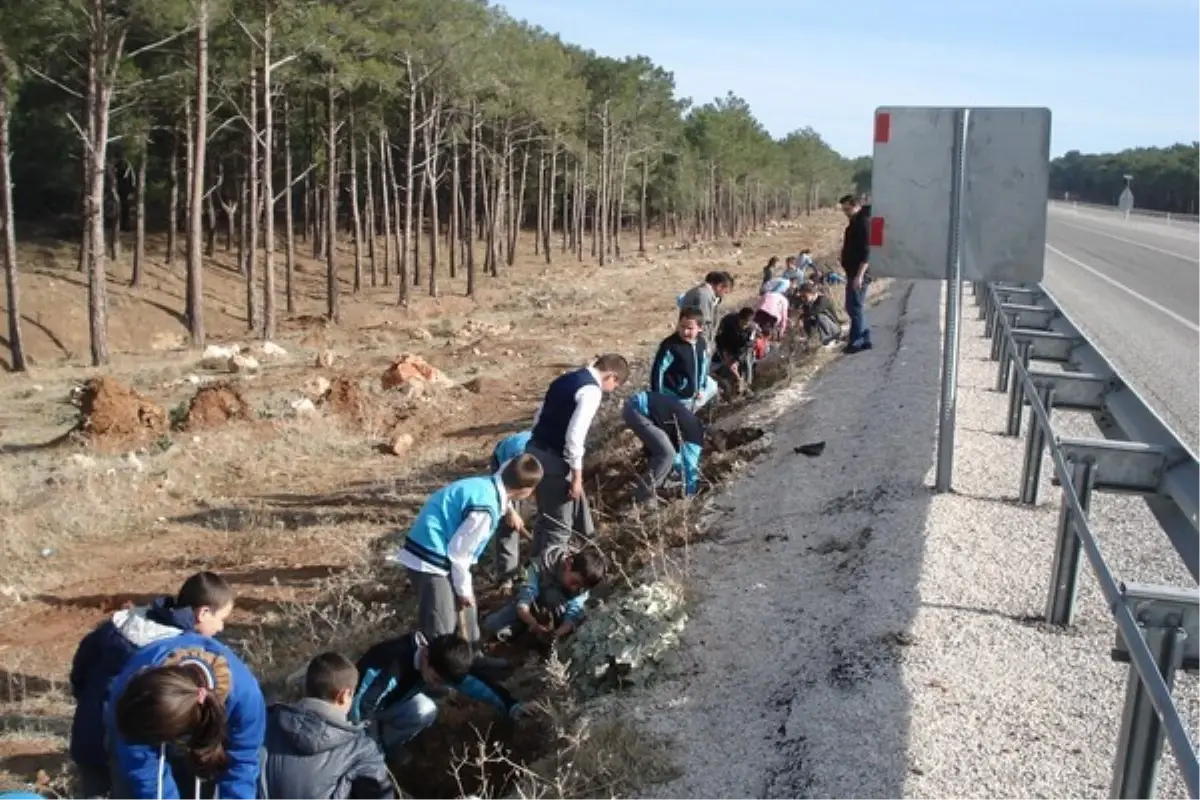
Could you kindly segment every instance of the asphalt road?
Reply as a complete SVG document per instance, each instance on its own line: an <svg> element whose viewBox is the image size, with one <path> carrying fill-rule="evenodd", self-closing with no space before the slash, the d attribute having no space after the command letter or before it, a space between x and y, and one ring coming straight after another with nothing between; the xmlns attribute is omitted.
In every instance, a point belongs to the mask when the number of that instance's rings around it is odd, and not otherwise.
<svg viewBox="0 0 1200 800"><path fill-rule="evenodd" d="M1051 204L1048 217L1045 285L1062 307L1125 378L1195 452L1200 441L1200 227L1176 224L1170 226L1154 220L1125 220L1118 214L1062 208Z"/></svg>

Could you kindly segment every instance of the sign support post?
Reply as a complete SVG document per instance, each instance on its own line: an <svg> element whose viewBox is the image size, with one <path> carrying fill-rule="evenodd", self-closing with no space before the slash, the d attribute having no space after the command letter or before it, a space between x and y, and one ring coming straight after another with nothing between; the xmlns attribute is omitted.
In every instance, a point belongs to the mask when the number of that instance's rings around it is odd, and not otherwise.
<svg viewBox="0 0 1200 800"><path fill-rule="evenodd" d="M954 124L954 144L951 180L949 234L946 265L946 299L942 364L935 491L942 494L952 489L953 455L956 422L957 380L960 341L962 284L962 222L964 185L966 173L966 141L970 109L956 109Z"/></svg>

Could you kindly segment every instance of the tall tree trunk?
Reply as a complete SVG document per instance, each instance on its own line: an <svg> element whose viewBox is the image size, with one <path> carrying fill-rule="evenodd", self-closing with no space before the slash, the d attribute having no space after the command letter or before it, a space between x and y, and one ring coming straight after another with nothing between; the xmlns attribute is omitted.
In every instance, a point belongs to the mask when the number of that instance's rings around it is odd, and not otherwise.
<svg viewBox="0 0 1200 800"><path fill-rule="evenodd" d="M517 193L511 200L512 210L510 216L511 226L506 264L511 267L514 263L519 234L525 224L527 178L530 155L528 146L525 146L523 154L520 183Z"/></svg>
<svg viewBox="0 0 1200 800"><path fill-rule="evenodd" d="M440 232L438 194L438 147L440 143L441 133L437 120L441 112L441 101L435 99L430 126L425 138L426 152L426 175L429 193L428 197L430 226L429 237L429 280L428 284L430 296L437 297L439 293L437 273L438 269Z"/></svg>
<svg viewBox="0 0 1200 800"><path fill-rule="evenodd" d="M276 334L277 313L276 309L275 238L275 223L276 201L273 176L274 162L274 122L272 88L272 46L272 34L271 3L267 1L264 5L263 57L263 111L262 176L264 207L264 245L263 334L265 339L273 339Z"/></svg>
<svg viewBox="0 0 1200 800"><path fill-rule="evenodd" d="M91 150L96 139L94 110L96 99L94 95L97 89L97 73L98 67L95 49L89 45L86 75L86 85L83 114L86 121L81 160L83 165L83 181L81 195L82 218L83 222L77 268L79 272L84 272L90 262L90 250L95 246L103 247L103 241L98 245L93 245L92 232L89 219L89 191L93 183L91 172L93 162Z"/></svg>
<svg viewBox="0 0 1200 800"><path fill-rule="evenodd" d="M646 255L647 208L648 164L648 157L643 154L642 159L642 168L640 201L639 205L638 238L638 253L642 255Z"/></svg>
<svg viewBox="0 0 1200 800"><path fill-rule="evenodd" d="M392 232L393 228L388 177L388 147L385 129L381 128L379 132L379 165L382 209L383 237L384 241L383 282L385 286L389 285L393 260L392 255Z"/></svg>
<svg viewBox="0 0 1200 800"><path fill-rule="evenodd" d="M469 152L469 188L467 202L467 213L468 217L466 234L464 238L466 242L467 296L474 297L476 292L476 283L477 279L476 268L474 235L477 228L477 156L479 124L477 118L478 113L476 101L472 99L471 110L471 136Z"/></svg>
<svg viewBox="0 0 1200 800"><path fill-rule="evenodd" d="M534 241L534 255L540 255L545 237L544 228L545 224L546 174L546 157L545 148L541 147L539 153L537 187L536 230Z"/></svg>
<svg viewBox="0 0 1200 800"><path fill-rule="evenodd" d="M357 164L358 156L356 139L357 133L354 124L353 105L351 104L348 111L349 169L352 223L354 236L354 256L355 262L353 286L353 293L357 294L361 291L363 279L363 227L358 198L358 181Z"/></svg>
<svg viewBox="0 0 1200 800"><path fill-rule="evenodd" d="M576 243L577 259L579 263L583 261L584 236L588 204L587 187L587 180L590 151L585 146L582 163L578 165L576 188L577 217L576 222Z"/></svg>
<svg viewBox="0 0 1200 800"><path fill-rule="evenodd" d="M404 201L404 230L402 248L400 255L400 266L398 304L407 307L409 296L409 252L412 246L413 224L413 215L414 163L416 136L416 117L418 93L418 87L412 75L413 66L410 58L406 64L410 77L409 83L408 116Z"/></svg>
<svg viewBox="0 0 1200 800"><path fill-rule="evenodd" d="M616 258L620 259L622 255L620 240L624 219L625 198L627 181L628 164L630 156L630 152L627 148L622 159L622 167L618 186L616 188L616 205L613 236L614 253Z"/></svg>
<svg viewBox="0 0 1200 800"><path fill-rule="evenodd" d="M561 221L561 252L566 254L570 242L573 241L574 229L570 222L573 216L569 216L570 197L568 193L570 186L570 171L569 152L564 152L564 162Z"/></svg>
<svg viewBox="0 0 1200 800"><path fill-rule="evenodd" d="M168 169L169 201L165 262L168 267L173 265L176 254L179 222L179 179L178 172L179 150L179 136L178 127L174 126L172 130Z"/></svg>
<svg viewBox="0 0 1200 800"><path fill-rule="evenodd" d="M294 282L296 259L296 245L294 211L293 161L292 152L290 94L284 91L283 100L283 142L285 165L285 183L286 187L285 202L285 282L286 310L290 314L295 312Z"/></svg>
<svg viewBox="0 0 1200 800"><path fill-rule="evenodd" d="M221 187L224 177L219 173L214 185L207 191L205 201L207 220L205 228L205 256L210 258L215 255L216 240L218 221L218 217L216 209L216 196Z"/></svg>
<svg viewBox="0 0 1200 800"><path fill-rule="evenodd" d="M111 232L107 241L109 257L114 263L121 258L121 216L120 207L121 201L119 183L118 161L114 159L107 166L106 173L108 177L106 184L111 205L105 207L105 215L107 220L108 213L111 209Z"/></svg>
<svg viewBox="0 0 1200 800"><path fill-rule="evenodd" d="M340 322L340 292L336 264L336 244L337 194L338 178L336 141L337 137L336 116L336 98L333 72L327 74L326 89L327 148L326 157L326 173L327 183L325 205L326 216L325 229L325 246L327 293L327 315L330 321L336 323Z"/></svg>
<svg viewBox="0 0 1200 800"><path fill-rule="evenodd" d="M25 354L22 332L12 186L10 167L9 116L9 79L6 54L0 44L0 249L4 264L8 323L8 342L10 353L10 369L15 372L24 372L28 366Z"/></svg>
<svg viewBox="0 0 1200 800"><path fill-rule="evenodd" d="M259 177L258 98L259 70L252 50L252 60L249 79L249 117L247 121L248 145L248 193L246 213L247 219L248 242L245 251L245 292L248 330L256 333L259 329L257 301L257 274L260 188Z"/></svg>
<svg viewBox="0 0 1200 800"><path fill-rule="evenodd" d="M411 271L413 286L421 286L422 277L421 256L422 252L421 243L425 219L425 206L428 178L426 169L422 165L420 183L416 190L417 204L415 215L411 258L412 267Z"/></svg>
<svg viewBox="0 0 1200 800"><path fill-rule="evenodd" d="M365 146L364 151L365 158L364 169L365 174L366 230L366 240L368 248L368 257L370 265L370 281L372 288L378 284L376 229L377 215L374 191L374 175L372 158L373 146L369 131L364 138Z"/></svg>
<svg viewBox="0 0 1200 800"><path fill-rule="evenodd" d="M91 242L88 258L89 321L92 365L97 366L107 364L109 357L107 335L107 281L104 246L104 186L111 99L116 78L116 68L121 59L125 34L121 31L115 32L118 41L110 45L109 36L114 34L109 27L104 0L91 0L92 36L90 45L95 55L95 87L92 94L95 138L90 147L90 176L88 217Z"/></svg>
<svg viewBox="0 0 1200 800"><path fill-rule="evenodd" d="M394 211L394 227L391 233L393 237L394 246L393 250L396 257L396 265L395 274L400 277L400 266L402 262L405 245L402 240L403 232L401 209L401 202L400 185L397 179L394 150L388 138L388 168L390 179L389 187L392 193L392 203Z"/></svg>
<svg viewBox="0 0 1200 800"><path fill-rule="evenodd" d="M203 314L201 231L201 206L207 137L208 53L208 0L195 0L197 13L195 126L193 137L196 143L191 164L192 179L188 186L190 198L187 231L187 278L186 313L193 347L203 347L205 338Z"/></svg>
<svg viewBox="0 0 1200 800"><path fill-rule="evenodd" d="M551 143L549 178L546 195L546 220L543 232L543 250L546 263L550 264L552 260L551 251L551 240L553 233L555 210L555 189L557 181L557 163L558 155L557 140L558 134L556 130Z"/></svg>
<svg viewBox="0 0 1200 800"><path fill-rule="evenodd" d="M145 204L147 164L148 158L147 145L143 142L143 149L139 156L136 170L135 185L135 238L130 285L137 288L141 283L145 254L145 221L146 211Z"/></svg>
<svg viewBox="0 0 1200 800"><path fill-rule="evenodd" d="M451 195L448 243L448 260L449 275L452 280L457 277L457 259L460 233L460 215L461 199L460 174L460 162L456 129L452 128L451 133L450 155L451 163Z"/></svg>

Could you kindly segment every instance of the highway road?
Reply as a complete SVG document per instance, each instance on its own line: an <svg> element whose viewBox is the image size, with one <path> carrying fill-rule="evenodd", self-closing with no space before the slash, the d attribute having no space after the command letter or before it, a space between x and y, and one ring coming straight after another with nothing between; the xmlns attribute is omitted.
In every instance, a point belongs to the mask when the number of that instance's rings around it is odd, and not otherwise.
<svg viewBox="0 0 1200 800"><path fill-rule="evenodd" d="M1067 313L1160 416L1196 452L1200 443L1200 227L1138 218L1125 221L1120 214L1050 205L1048 215L1045 285Z"/></svg>

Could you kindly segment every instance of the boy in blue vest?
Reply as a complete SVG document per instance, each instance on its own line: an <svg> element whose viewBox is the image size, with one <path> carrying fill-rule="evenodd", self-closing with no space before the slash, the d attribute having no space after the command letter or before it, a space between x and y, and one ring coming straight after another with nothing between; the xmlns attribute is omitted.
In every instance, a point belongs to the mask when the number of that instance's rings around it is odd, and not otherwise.
<svg viewBox="0 0 1200 800"><path fill-rule="evenodd" d="M531 558L536 559L551 545L567 545L573 532L590 539L594 531L589 508L583 486L583 461L587 434L604 394L612 392L629 378L629 364L620 354L604 354L590 366L561 375L550 384L543 401L536 413L532 436L526 451L541 462L545 474L536 491L538 515L534 525Z"/></svg>
<svg viewBox="0 0 1200 800"><path fill-rule="evenodd" d="M520 570L519 549L521 529L512 527L506 518L501 522L494 540L494 548L496 579L502 592L508 594L511 590ZM508 435L495 446L491 457L490 468L493 473L499 472L505 463L523 454L532 436L532 431L524 431ZM513 506L516 516L521 517L521 501L514 501Z"/></svg>
<svg viewBox="0 0 1200 800"><path fill-rule="evenodd" d="M668 394L642 391L633 395L627 400L623 410L623 420L644 444L648 463L648 476L639 479L634 498L636 503L653 503L657 491L675 467L679 469L683 478L685 498L693 496L699 491L701 475L699 466L705 432L703 424L682 402Z"/></svg>
<svg viewBox="0 0 1200 800"><path fill-rule="evenodd" d="M510 504L530 497L542 479L543 467L535 457L523 454L505 463L500 471L490 476L460 479L437 491L428 499L408 532L403 545L395 559L405 567L418 597L418 626L429 640L455 632L457 610L474 612L475 602L471 571L495 534L502 518L507 517L509 524L519 530L524 526Z"/></svg>

